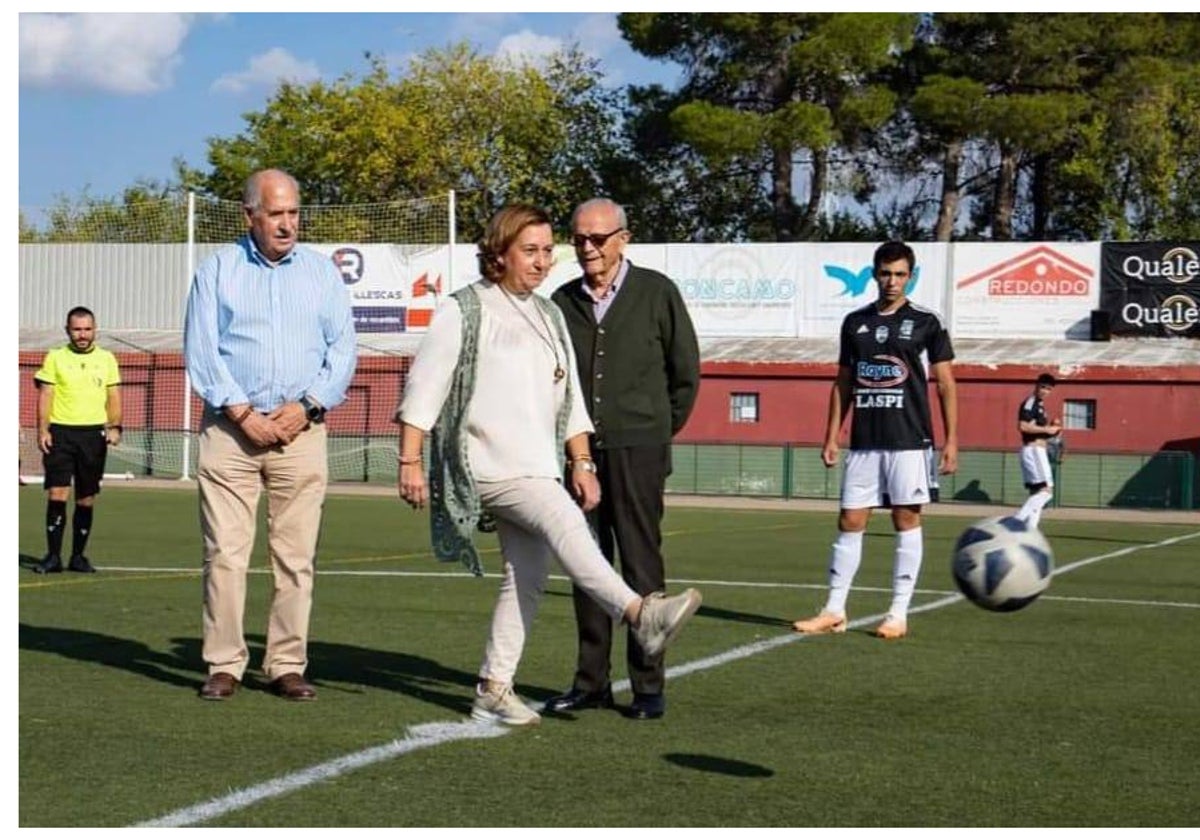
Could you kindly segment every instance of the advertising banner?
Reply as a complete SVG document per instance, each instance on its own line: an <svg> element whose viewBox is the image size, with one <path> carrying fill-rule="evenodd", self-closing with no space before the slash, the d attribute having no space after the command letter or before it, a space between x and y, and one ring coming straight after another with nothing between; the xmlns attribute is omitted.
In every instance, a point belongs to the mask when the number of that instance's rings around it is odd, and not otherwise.
<svg viewBox="0 0 1200 840"><path fill-rule="evenodd" d="M1088 338L1090 311L1095 308L1099 295L1097 276L1100 257L1098 243L960 243L955 245L952 254L953 265L952 336L975 338Z"/></svg>
<svg viewBox="0 0 1200 840"><path fill-rule="evenodd" d="M794 245L774 244L740 245L688 245L666 245L666 273L679 287L697 331L702 336L794 336L799 300L798 248Z"/></svg>
<svg viewBox="0 0 1200 840"><path fill-rule="evenodd" d="M1109 314L1111 334L1168 337L1200 337L1200 242L1169 242L1106 242L1101 245L1102 267L1100 308Z"/></svg>
<svg viewBox="0 0 1200 840"><path fill-rule="evenodd" d="M878 296L876 283L873 278L873 255L879 243L800 243L790 246L797 250L800 273L798 281L802 299L794 334L799 337L837 337L843 318L852 311L875 301ZM912 243L916 261L911 278L906 287L906 294L913 303L934 311L946 320L944 289L947 248L946 243Z"/></svg>
<svg viewBox="0 0 1200 840"><path fill-rule="evenodd" d="M410 245L364 244L344 245L326 244L310 244L313 249L330 257L341 274L351 296L356 331L360 333L382 333L423 332L427 326L441 294L449 291L446 283L449 261L449 247L445 245Z"/></svg>

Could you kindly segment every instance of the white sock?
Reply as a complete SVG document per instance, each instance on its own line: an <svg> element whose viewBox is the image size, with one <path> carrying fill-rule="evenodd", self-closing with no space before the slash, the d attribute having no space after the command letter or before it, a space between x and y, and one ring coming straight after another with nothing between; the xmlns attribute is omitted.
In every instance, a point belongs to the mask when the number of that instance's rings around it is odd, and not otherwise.
<svg viewBox="0 0 1200 840"><path fill-rule="evenodd" d="M1016 518L1023 520L1033 529L1038 528L1042 511L1052 498L1052 493L1047 490L1042 490L1031 495L1025 502L1020 510L1016 515Z"/></svg>
<svg viewBox="0 0 1200 840"><path fill-rule="evenodd" d="M923 532L921 526L913 529L896 533L893 578L893 599L889 612L895 619L906 620L907 612L914 593L923 557Z"/></svg>
<svg viewBox="0 0 1200 840"><path fill-rule="evenodd" d="M845 614L848 595L854 578L861 562L864 532L840 532L831 549L829 576L830 591L824 611L841 615Z"/></svg>

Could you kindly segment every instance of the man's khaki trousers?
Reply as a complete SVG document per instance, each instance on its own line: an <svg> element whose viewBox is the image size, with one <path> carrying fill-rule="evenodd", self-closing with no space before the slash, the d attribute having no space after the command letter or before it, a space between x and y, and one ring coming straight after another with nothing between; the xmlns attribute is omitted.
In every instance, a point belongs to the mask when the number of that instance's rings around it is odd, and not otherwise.
<svg viewBox="0 0 1200 840"><path fill-rule="evenodd" d="M307 640L314 573L314 560L328 475L325 425L313 424L288 445L260 449L248 441L235 424L225 418L206 416L200 433L197 469L204 554L203 657L209 673L226 672L241 681L249 660L243 625L247 575L255 537L256 515L260 493L265 487L268 499L268 551L275 584L268 621L263 671L269 681L288 673L304 673L307 663Z"/></svg>

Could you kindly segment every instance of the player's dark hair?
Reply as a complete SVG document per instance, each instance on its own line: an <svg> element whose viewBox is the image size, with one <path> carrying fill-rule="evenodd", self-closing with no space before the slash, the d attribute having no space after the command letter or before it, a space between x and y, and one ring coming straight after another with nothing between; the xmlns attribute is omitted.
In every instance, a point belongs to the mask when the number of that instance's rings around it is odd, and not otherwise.
<svg viewBox="0 0 1200 840"><path fill-rule="evenodd" d="M1043 386L1054 387L1056 384L1056 379L1052 374L1046 373L1038 375L1036 382L1036 386Z"/></svg>
<svg viewBox="0 0 1200 840"><path fill-rule="evenodd" d="M915 266L915 255L913 249L903 242L893 240L884 243L876 249L873 259L873 270L877 272L882 265L903 259L907 262L910 274Z"/></svg>
<svg viewBox="0 0 1200 840"><path fill-rule="evenodd" d="M66 321L67 325L69 325L72 318L81 317L86 317L91 318L94 324L96 319L93 312L88 308L81 306L76 306L67 312Z"/></svg>

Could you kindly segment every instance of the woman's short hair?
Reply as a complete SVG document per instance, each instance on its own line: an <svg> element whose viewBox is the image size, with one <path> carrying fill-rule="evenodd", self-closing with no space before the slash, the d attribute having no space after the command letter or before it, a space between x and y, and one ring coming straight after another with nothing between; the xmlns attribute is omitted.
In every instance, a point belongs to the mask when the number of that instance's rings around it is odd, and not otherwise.
<svg viewBox="0 0 1200 840"><path fill-rule="evenodd" d="M505 206L494 214L486 225L483 236L478 245L478 258L480 274L489 281L496 282L504 275L504 268L500 259L525 228L532 225L552 225L549 214L540 208L529 204L518 203Z"/></svg>

